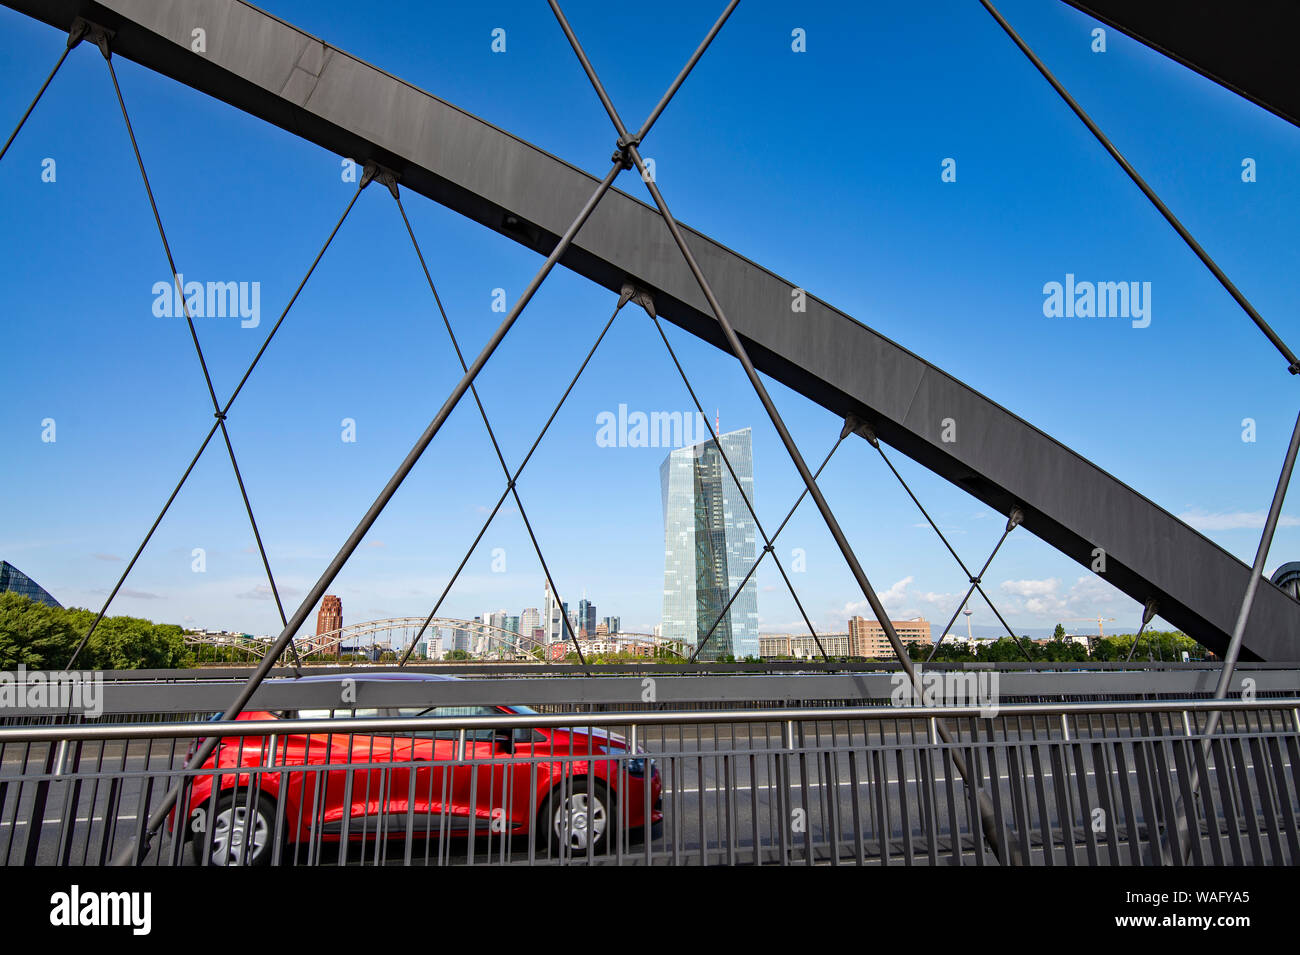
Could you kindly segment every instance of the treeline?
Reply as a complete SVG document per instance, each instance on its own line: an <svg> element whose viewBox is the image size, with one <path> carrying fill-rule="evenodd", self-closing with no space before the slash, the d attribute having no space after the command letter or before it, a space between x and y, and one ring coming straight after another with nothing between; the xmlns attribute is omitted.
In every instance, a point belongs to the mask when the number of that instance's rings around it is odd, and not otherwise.
<svg viewBox="0 0 1300 955"><path fill-rule="evenodd" d="M13 670L22 664L29 669L58 670L66 666L78 644L89 629L96 615L90 610L54 608L13 592L0 593L0 670ZM75 666L77 670L156 668L179 668L193 665L193 655L185 645L181 627L127 616L113 616L102 619L90 640L78 656Z"/></svg>
<svg viewBox="0 0 1300 955"><path fill-rule="evenodd" d="M1020 643L1033 662L1122 662L1129 658L1129 653L1134 641L1134 634L1099 637L1092 641L1091 649L1074 641L1057 637L1040 644L1021 636ZM1208 654L1207 649L1193 639L1178 631L1150 631L1142 634L1132 655L1134 661L1182 662L1182 652L1187 651L1190 660L1204 660ZM1025 662L1025 655L1008 636L993 642L982 642L973 650L964 643L942 643L932 659L937 662ZM924 659L930 654L931 644L912 643L907 646L912 659Z"/></svg>
<svg viewBox="0 0 1300 955"><path fill-rule="evenodd" d="M641 655L626 651L584 654L585 662L589 664L644 664L653 662L667 664L686 664L688 659L663 648L654 651L651 656ZM562 659L563 663L576 664L580 662L577 652L570 652ZM734 658L729 657L715 662L736 662ZM758 658L753 658L756 663Z"/></svg>

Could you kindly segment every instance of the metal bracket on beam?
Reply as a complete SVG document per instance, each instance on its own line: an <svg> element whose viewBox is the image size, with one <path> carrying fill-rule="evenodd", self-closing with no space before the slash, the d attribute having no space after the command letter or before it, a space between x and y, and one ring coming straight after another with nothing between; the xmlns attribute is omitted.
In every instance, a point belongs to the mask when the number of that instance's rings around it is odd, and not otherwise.
<svg viewBox="0 0 1300 955"><path fill-rule="evenodd" d="M620 309L630 301L634 301L644 309L652 319L657 317L653 295L648 291L636 285L630 281L625 281L622 287L618 305Z"/></svg>
<svg viewBox="0 0 1300 955"><path fill-rule="evenodd" d="M87 35L90 31L92 25L80 17L75 18L69 31L69 35L67 43L67 49L71 50L77 46Z"/></svg>
<svg viewBox="0 0 1300 955"><path fill-rule="evenodd" d="M1024 520L1025 515L1023 510L1019 505L1015 505L1011 510L1009 515L1006 529L1008 533L1021 524Z"/></svg>
<svg viewBox="0 0 1300 955"><path fill-rule="evenodd" d="M1145 627L1155 617L1158 609L1158 602L1154 597L1146 601L1141 627Z"/></svg>
<svg viewBox="0 0 1300 955"><path fill-rule="evenodd" d="M109 59L111 55L111 42L115 35L114 31L80 17L76 17L69 32L68 49L73 48L83 40L88 40L98 46L105 59Z"/></svg>
<svg viewBox="0 0 1300 955"><path fill-rule="evenodd" d="M376 163L368 161L364 165L359 188L364 189L372 180L376 180L385 185L396 199L398 196L397 187L398 175Z"/></svg>
<svg viewBox="0 0 1300 955"><path fill-rule="evenodd" d="M874 447L879 449L879 441L872 426L866 421L854 414L849 414L846 418L840 435L841 441L850 434L855 433L867 440Z"/></svg>

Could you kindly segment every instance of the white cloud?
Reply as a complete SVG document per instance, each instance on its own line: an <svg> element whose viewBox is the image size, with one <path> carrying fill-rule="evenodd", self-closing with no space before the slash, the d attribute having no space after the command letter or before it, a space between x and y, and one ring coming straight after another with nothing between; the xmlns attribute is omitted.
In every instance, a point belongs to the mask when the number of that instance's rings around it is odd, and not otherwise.
<svg viewBox="0 0 1300 955"><path fill-rule="evenodd" d="M896 582L889 588L879 594L881 601L887 604L893 602L897 602L903 600L907 587L913 582L914 577L910 575Z"/></svg>
<svg viewBox="0 0 1300 955"><path fill-rule="evenodd" d="M999 588L1003 596L997 600L999 610L1011 620L1039 626L1058 622L1065 623L1069 629L1085 625L1081 618L1095 619L1096 615L1118 618L1116 625L1122 628L1136 625L1141 609L1130 599L1098 577L1085 573L1063 589L1061 580L1056 578L1003 581Z"/></svg>
<svg viewBox="0 0 1300 955"><path fill-rule="evenodd" d="M907 599L906 593L907 587L913 582L914 577L909 575L891 585L888 589L878 592L878 596L888 611L891 604L897 606ZM857 615L874 615L868 603L865 599L861 601L853 601L845 604L840 613L844 616L849 617Z"/></svg>
<svg viewBox="0 0 1300 955"><path fill-rule="evenodd" d="M1034 597L1041 597L1056 594L1061 582L1059 578L1048 578L1040 580L1027 579L1023 580L1010 580L1002 582L1000 586L1001 591L1008 594L1029 598Z"/></svg>

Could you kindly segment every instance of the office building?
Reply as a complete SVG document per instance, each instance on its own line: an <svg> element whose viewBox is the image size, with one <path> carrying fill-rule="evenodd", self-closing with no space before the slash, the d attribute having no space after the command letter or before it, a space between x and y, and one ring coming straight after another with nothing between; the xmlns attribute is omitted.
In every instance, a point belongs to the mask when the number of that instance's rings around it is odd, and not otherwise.
<svg viewBox="0 0 1300 955"><path fill-rule="evenodd" d="M809 633L795 634L764 634L759 637L759 656L764 659L780 659L787 658L812 660L821 658L821 651L818 647L819 641L826 654L833 658L849 657L855 655L850 652L850 634L842 632L834 633L818 633L816 641Z"/></svg>
<svg viewBox="0 0 1300 955"><path fill-rule="evenodd" d="M341 598L334 595L325 595L322 600L317 619L316 632L318 636L343 629L343 620ZM335 643L333 647L333 655L338 656L341 652L341 641Z"/></svg>
<svg viewBox="0 0 1300 955"><path fill-rule="evenodd" d="M751 429L740 429L700 444L671 451L660 467L665 533L665 558L662 637L696 647L710 630L755 560L755 523L742 495L754 502ZM757 581L751 576L698 655L702 661L729 655L751 653L758 649ZM736 480L718 450L719 444L728 458Z"/></svg>
<svg viewBox="0 0 1300 955"><path fill-rule="evenodd" d="M577 627L581 637L589 637L595 635L596 623L596 606L584 596L580 601L578 606Z"/></svg>
<svg viewBox="0 0 1300 955"><path fill-rule="evenodd" d="M569 638L564 622L568 615L567 602L560 602L552 590L548 581L545 586L543 619L542 625L546 632L546 643L553 643L559 642Z"/></svg>
<svg viewBox="0 0 1300 955"><path fill-rule="evenodd" d="M896 656L882 626L876 619L856 616L849 620L849 631L851 646L850 655L866 659L892 659ZM930 623L922 617L908 620L890 620L904 648L910 643L919 643L928 648L931 643Z"/></svg>

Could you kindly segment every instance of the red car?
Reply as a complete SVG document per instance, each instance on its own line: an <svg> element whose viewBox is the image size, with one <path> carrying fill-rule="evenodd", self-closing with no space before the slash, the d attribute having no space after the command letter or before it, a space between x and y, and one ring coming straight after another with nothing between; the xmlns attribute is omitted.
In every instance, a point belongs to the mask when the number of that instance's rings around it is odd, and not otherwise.
<svg viewBox="0 0 1300 955"><path fill-rule="evenodd" d="M265 768L273 750L273 769L256 774L232 772L194 776L185 800L188 836L195 859L217 865L270 863L277 826L287 844L349 841L463 834L532 836L541 848L576 855L603 853L620 822L626 832L662 821L660 772L640 749L630 755L624 738L597 729L555 728L465 731L464 754L456 759L460 730L348 735L346 718L479 716L535 713L525 706L430 706L241 713L239 720L339 717L340 729L332 734L226 737L202 769ZM416 673L360 673L349 676L303 677L294 683L389 680L444 681L456 678ZM284 766L329 767L314 771L284 772Z"/></svg>

